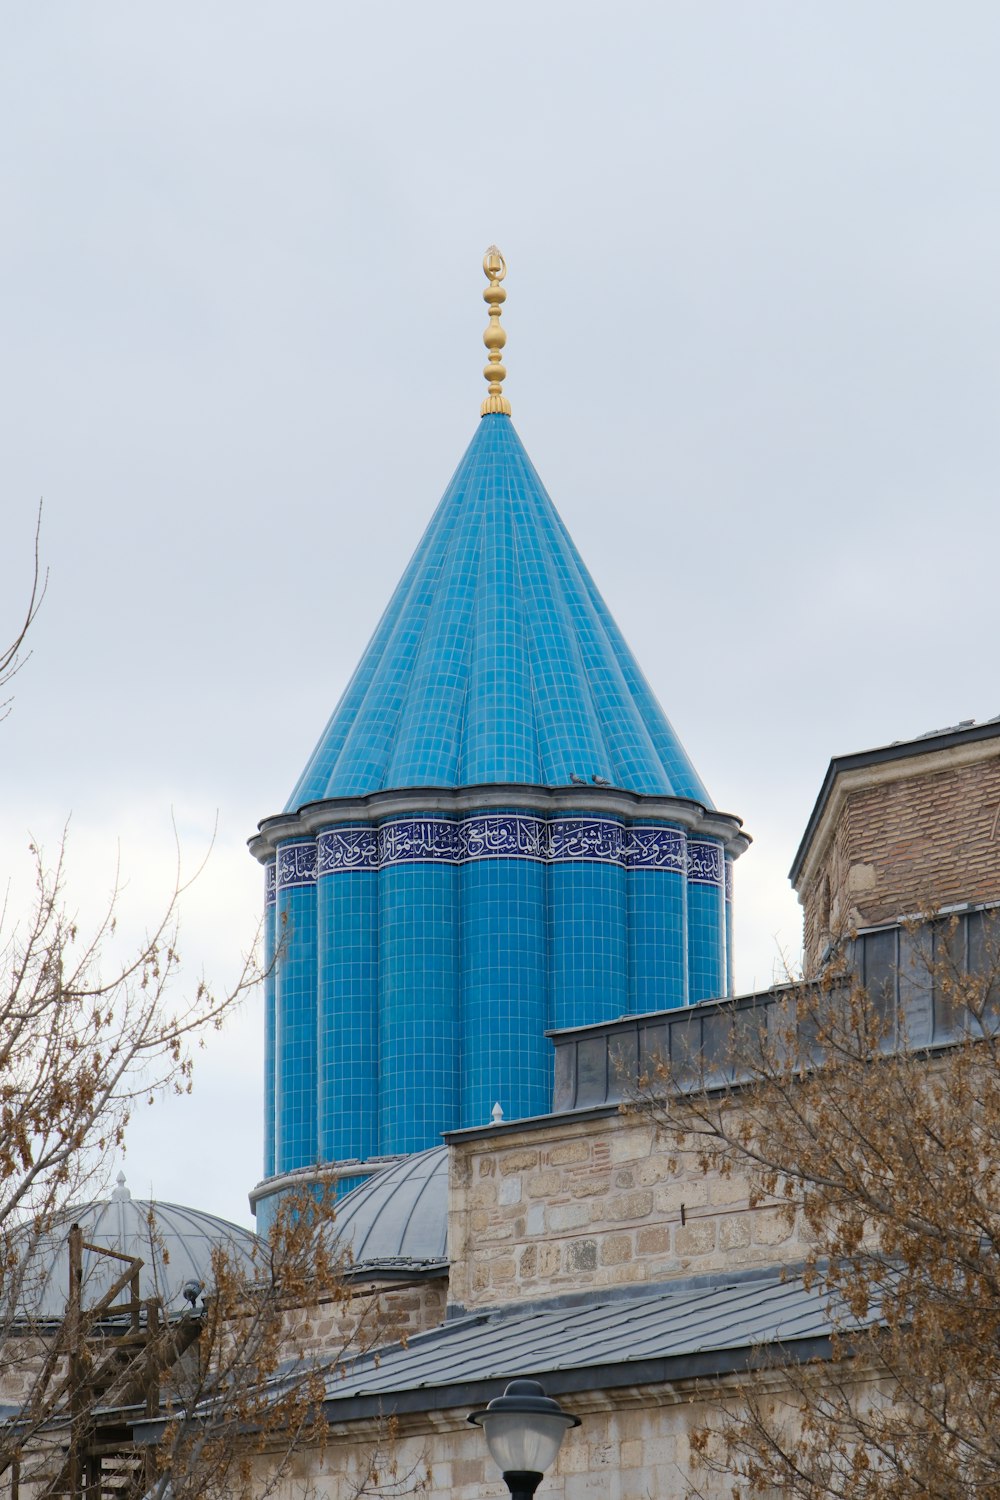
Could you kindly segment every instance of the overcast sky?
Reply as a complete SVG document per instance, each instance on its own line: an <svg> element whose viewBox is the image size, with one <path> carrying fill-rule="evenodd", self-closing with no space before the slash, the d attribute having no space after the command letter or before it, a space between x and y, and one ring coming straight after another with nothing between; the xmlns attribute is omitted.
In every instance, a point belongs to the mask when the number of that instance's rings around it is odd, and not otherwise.
<svg viewBox="0 0 1000 1500"><path fill-rule="evenodd" d="M333 0L17 3L0 3L0 606L8 638L27 592L35 506L45 496L43 548L51 583L10 717L0 729L0 855L22 900L29 830L51 847L70 814L69 897L87 916L110 887L119 847L130 923L160 907L173 880L172 809L189 865L200 859L218 816L216 850L185 908L187 969L225 983L255 932L262 881L244 846L258 819L281 808L476 424L482 393L482 251L495 240L508 258L506 389L520 436L718 806L742 816L755 841L736 874L739 987L768 984L781 949L797 957L801 922L785 875L830 756L1000 711L996 680L1000 318L1000 8L993 2L677 3L335 4ZM125 1166L132 1188L243 1220L261 1164L260 998L201 1056L193 1097L151 1109L133 1130Z"/></svg>

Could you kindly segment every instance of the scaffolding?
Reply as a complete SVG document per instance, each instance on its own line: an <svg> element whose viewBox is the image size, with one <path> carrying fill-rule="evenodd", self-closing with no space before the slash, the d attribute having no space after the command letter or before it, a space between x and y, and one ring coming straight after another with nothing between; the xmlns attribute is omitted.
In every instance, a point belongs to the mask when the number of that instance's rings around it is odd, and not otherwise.
<svg viewBox="0 0 1000 1500"><path fill-rule="evenodd" d="M140 1279L144 1260L85 1240L78 1224L69 1232L69 1285L65 1316L49 1341L32 1399L7 1428L12 1439L0 1464L0 1473L7 1472L10 1500L25 1500L21 1492L26 1462L31 1469L30 1490L33 1500L139 1500L156 1482L153 1450L135 1445L131 1423L160 1413L162 1379L198 1341L203 1321L194 1309L171 1321L159 1296L141 1297ZM120 1264L109 1286L93 1306L84 1307L84 1253ZM43 1453L43 1474L35 1466Z"/></svg>

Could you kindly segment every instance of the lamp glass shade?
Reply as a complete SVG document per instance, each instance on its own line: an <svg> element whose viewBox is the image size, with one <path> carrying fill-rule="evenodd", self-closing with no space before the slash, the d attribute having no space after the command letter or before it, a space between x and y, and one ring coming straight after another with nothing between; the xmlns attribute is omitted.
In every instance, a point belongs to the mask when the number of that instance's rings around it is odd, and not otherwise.
<svg viewBox="0 0 1000 1500"><path fill-rule="evenodd" d="M562 1412L486 1411L480 1418L490 1452L502 1473L521 1472L544 1473L554 1462L566 1430L574 1424L574 1418Z"/></svg>

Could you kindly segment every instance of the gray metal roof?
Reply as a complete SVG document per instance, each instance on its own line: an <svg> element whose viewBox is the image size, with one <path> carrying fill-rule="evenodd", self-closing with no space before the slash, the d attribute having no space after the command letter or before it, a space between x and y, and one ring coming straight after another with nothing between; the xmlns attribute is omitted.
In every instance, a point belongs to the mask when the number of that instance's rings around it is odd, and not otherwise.
<svg viewBox="0 0 1000 1500"><path fill-rule="evenodd" d="M641 1292L610 1293L574 1300L574 1304L546 1303L459 1317L430 1332L411 1338L407 1346L388 1349L331 1374L326 1386L333 1419L359 1414L373 1398L397 1397L384 1409L413 1410L459 1404L477 1385L523 1376L541 1377L549 1390L604 1389L615 1385L653 1383L744 1367L762 1346L791 1346L789 1358L823 1352L833 1326L824 1294L806 1288L798 1277L748 1275L722 1280L679 1283Z"/></svg>
<svg viewBox="0 0 1000 1500"><path fill-rule="evenodd" d="M743 1272L724 1277L701 1277L648 1288L622 1288L454 1317L438 1328L329 1371L326 1380L325 1414L334 1424L371 1416L458 1408L491 1399L513 1377L539 1378L551 1395L668 1383L697 1377L710 1378L769 1362L785 1363L829 1356L834 1322L825 1293L805 1287L794 1271L784 1281L778 1273ZM157 1441L163 1419L138 1420L133 1429L139 1442ZM838 1307L835 1322L839 1332L857 1325Z"/></svg>
<svg viewBox="0 0 1000 1500"><path fill-rule="evenodd" d="M161 1296L169 1310L182 1308L181 1288L192 1279L212 1285L211 1256L216 1247L225 1247L236 1264L252 1275L254 1258L263 1244L253 1232L210 1214L180 1205L132 1198L121 1172L110 1198L72 1207L60 1214L46 1233L37 1236L28 1226L18 1232L24 1271L16 1292L18 1317L25 1319L60 1320L65 1314L69 1283L69 1232L73 1224L79 1224L85 1241L141 1259L140 1297ZM123 1269L122 1263L84 1251L84 1306L95 1304Z"/></svg>
<svg viewBox="0 0 1000 1500"><path fill-rule="evenodd" d="M336 1231L339 1244L349 1249L356 1268L426 1269L447 1264L448 1153L445 1145L406 1158L382 1170L346 1195L337 1208Z"/></svg>

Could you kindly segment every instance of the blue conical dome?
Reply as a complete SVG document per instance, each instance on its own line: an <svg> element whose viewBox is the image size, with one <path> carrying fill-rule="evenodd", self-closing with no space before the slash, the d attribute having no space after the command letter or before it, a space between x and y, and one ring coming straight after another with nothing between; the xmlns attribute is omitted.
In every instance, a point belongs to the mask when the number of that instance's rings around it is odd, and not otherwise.
<svg viewBox="0 0 1000 1500"><path fill-rule="evenodd" d="M642 794L676 796L710 805L708 795L589 575L507 415L484 417L287 805L287 812L322 799L360 796L396 788L457 787L501 783L553 787L596 776L618 788Z"/></svg>
<svg viewBox="0 0 1000 1500"><path fill-rule="evenodd" d="M699 1001L732 987L731 870L747 841L738 819L715 809L591 579L506 414L489 412L477 431L283 813L263 821L251 847L266 868L266 1176L255 1195L264 1223L278 1194L318 1163L332 1164L345 1191L388 1159L434 1147L446 1130L488 1123L497 1102L510 1119L549 1109L552 1059L546 1032Z"/></svg>

